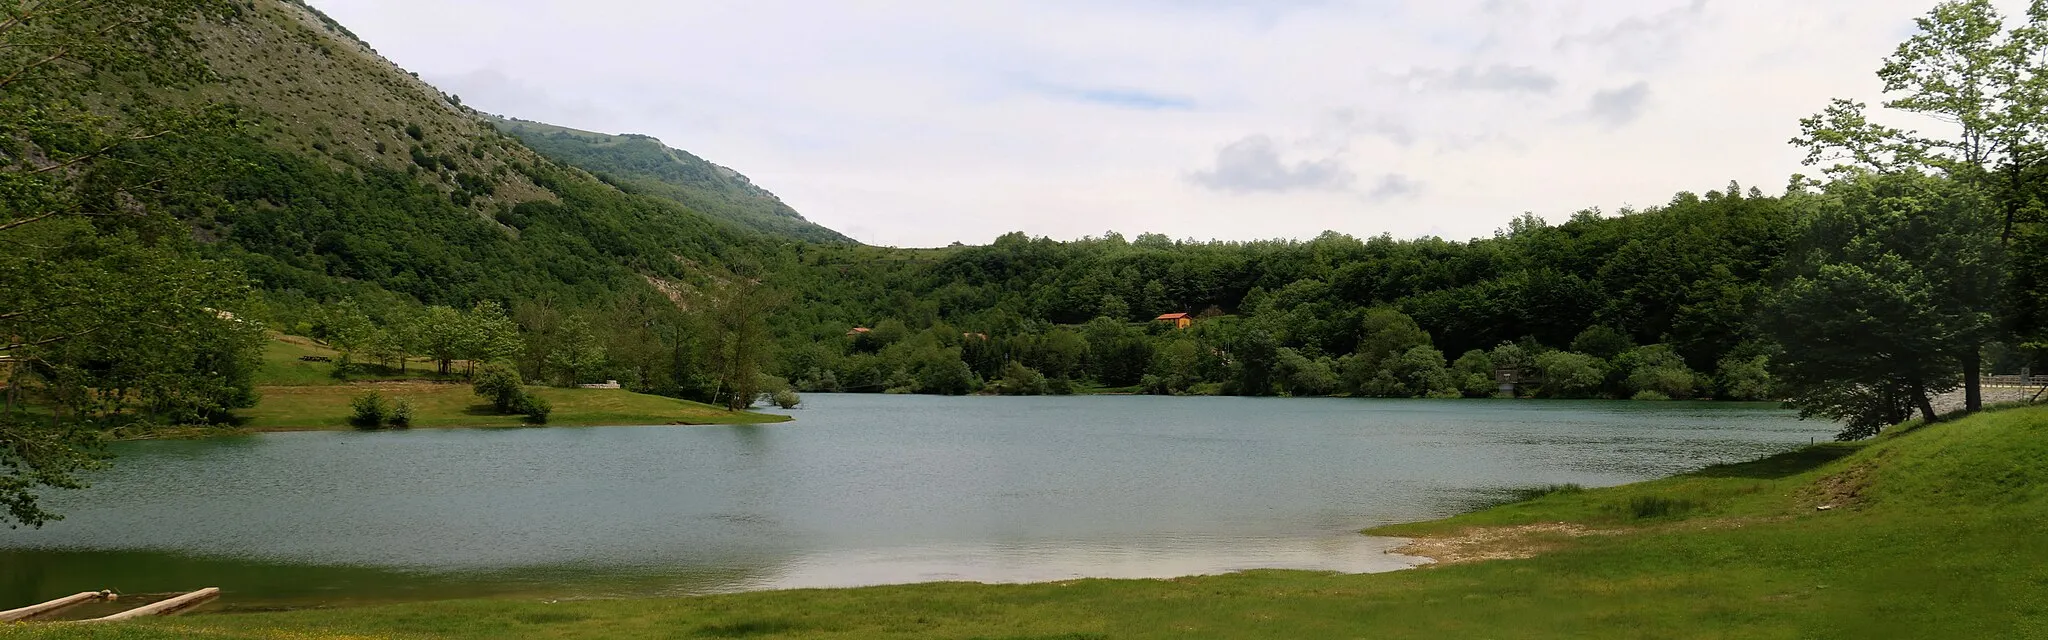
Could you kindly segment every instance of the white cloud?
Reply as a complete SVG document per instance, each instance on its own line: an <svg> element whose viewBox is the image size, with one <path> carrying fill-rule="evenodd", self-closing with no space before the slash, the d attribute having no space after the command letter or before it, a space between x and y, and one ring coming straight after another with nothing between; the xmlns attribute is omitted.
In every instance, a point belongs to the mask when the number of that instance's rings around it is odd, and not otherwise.
<svg viewBox="0 0 2048 640"><path fill-rule="evenodd" d="M1595 121L1609 128L1619 127L1635 121L1645 110L1650 94L1649 83L1640 81L1623 87L1599 91L1593 94L1587 113Z"/></svg>
<svg viewBox="0 0 2048 640"><path fill-rule="evenodd" d="M1875 68L1932 0L1676 0L1610 1L1444 0L1200 0L935 2L928 0L661 2L649 0L311 0L395 60L483 109L585 129L649 134L747 174L814 220L873 243L924 246L986 241L1010 230L1068 238L1114 230L1201 238L1310 237L1319 232L1485 235L1522 210L1561 218L1583 207L1662 203L1677 191L1721 188L1731 179L1772 190L1801 168L1789 140L1798 121L1836 96L1878 101ZM2018 0L1998 0L2009 15L2025 8Z"/></svg>
<svg viewBox="0 0 2048 640"><path fill-rule="evenodd" d="M1188 175L1191 182L1214 190L1230 192L1281 192L1305 189L1340 189L1348 187L1356 177L1335 156L1289 163L1283 160L1279 147L1273 139L1264 135L1253 135L1225 146L1218 151L1213 168L1195 172Z"/></svg>

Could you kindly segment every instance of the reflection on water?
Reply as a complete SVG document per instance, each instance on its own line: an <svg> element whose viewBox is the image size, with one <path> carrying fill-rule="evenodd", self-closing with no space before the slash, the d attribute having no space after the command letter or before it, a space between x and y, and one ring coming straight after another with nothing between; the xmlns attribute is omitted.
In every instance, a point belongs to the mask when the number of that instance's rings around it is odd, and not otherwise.
<svg viewBox="0 0 2048 640"><path fill-rule="evenodd" d="M1219 574L1254 569L1292 569L1361 573L1391 571L1428 563L1427 559L1390 553L1406 540L1353 534L1314 538L1216 538L1204 540L1179 537L1098 544L1081 543L1052 546L1020 545L934 545L904 548L827 551L795 557L756 581L735 585L742 589L826 588L886 584L955 581L994 583L1046 582L1080 578L1140 579Z"/></svg>
<svg viewBox="0 0 2048 640"><path fill-rule="evenodd" d="M1265 567L1360 572L1402 568L1413 560L1384 554L1396 541L1356 535L1362 527L1450 515L1514 487L1559 483L1618 484L1773 453L1829 431L1767 406L1691 403L1420 401L1131 397L972 398L816 396L793 424L745 427L583 428L279 434L219 440L126 443L91 491L60 494L54 504L70 517L41 530L0 531L0 606L89 589L143 592L222 586L225 608L490 595L592 597L953 580L1016 582L1088 577L1164 577Z"/></svg>

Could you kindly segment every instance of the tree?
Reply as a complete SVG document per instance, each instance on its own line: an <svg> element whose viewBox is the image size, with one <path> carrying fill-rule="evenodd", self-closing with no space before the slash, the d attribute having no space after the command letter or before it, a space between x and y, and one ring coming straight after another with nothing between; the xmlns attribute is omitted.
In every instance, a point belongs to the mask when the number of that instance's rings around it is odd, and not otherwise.
<svg viewBox="0 0 2048 640"><path fill-rule="evenodd" d="M1376 369L1380 361L1407 352L1416 347L1431 345L1431 339L1428 333L1421 329L1411 317L1397 310L1389 308L1376 308L1366 311L1361 321L1361 332L1357 353L1365 359L1364 365Z"/></svg>
<svg viewBox="0 0 2048 640"><path fill-rule="evenodd" d="M358 356L369 350L378 340L379 329L353 300L345 299L328 308L323 324L327 342L341 354L336 364L336 374L345 377Z"/></svg>
<svg viewBox="0 0 2048 640"><path fill-rule="evenodd" d="M1564 351L1550 351L1537 356L1534 360L1534 366L1543 376L1542 388L1545 394L1555 397L1572 398L1590 397L1598 391L1606 375L1606 363L1590 355Z"/></svg>
<svg viewBox="0 0 2048 640"><path fill-rule="evenodd" d="M1626 335L1610 327L1597 325L1586 329L1573 340L1570 346L1571 351L1583 353L1604 359L1612 359L1635 347L1633 341Z"/></svg>
<svg viewBox="0 0 2048 640"><path fill-rule="evenodd" d="M1733 356L1725 358L1719 363L1715 378L1716 383L1720 390L1718 396L1723 399L1747 401L1764 400L1776 397L1776 384L1769 372L1769 358L1766 354L1747 357Z"/></svg>
<svg viewBox="0 0 2048 640"><path fill-rule="evenodd" d="M462 315L456 334L458 342L458 351L469 364L469 372L473 373L475 365L480 362L493 362L512 359L520 350L517 324L508 317L503 306L495 301L480 301L467 313Z"/></svg>
<svg viewBox="0 0 2048 640"><path fill-rule="evenodd" d="M996 386L1002 395L1044 395L1047 390L1046 378L1040 373L1015 360L1005 365L1002 376Z"/></svg>
<svg viewBox="0 0 2048 640"><path fill-rule="evenodd" d="M546 361L547 369L561 373L560 381L565 385L573 385L583 382L590 374L603 366L606 361L606 352L603 344L585 319L580 315L571 316L560 326L560 346L549 352Z"/></svg>
<svg viewBox="0 0 2048 640"><path fill-rule="evenodd" d="M473 377L472 386L474 394L490 402L494 410L500 413L517 413L524 412L528 405L528 395L525 390L523 380L515 368L503 363L491 363L486 365Z"/></svg>
<svg viewBox="0 0 2048 640"><path fill-rule="evenodd" d="M1312 359L1291 348L1282 348L1277 351L1273 374L1285 392L1293 396L1319 396L1328 395L1336 391L1339 381L1328 358Z"/></svg>
<svg viewBox="0 0 2048 640"><path fill-rule="evenodd" d="M388 325L375 332L375 338L367 348L370 356L388 367L395 362L401 374L407 371L408 361L414 354L415 346L420 340L413 333L417 326L413 318L401 316L390 319Z"/></svg>
<svg viewBox="0 0 2048 640"><path fill-rule="evenodd" d="M1854 174L1829 186L1829 198L1809 229L1807 243L1815 248L1780 293L1764 324L1785 352L1775 363L1779 380L1802 415L1844 421L1843 439L1873 436L1881 427L1904 421L1915 408L1929 420L1937 419L1930 397L1968 383L1982 345L1998 327L1991 312L2005 270L1993 212L1976 188L1953 180L1911 172Z"/></svg>
<svg viewBox="0 0 2048 640"><path fill-rule="evenodd" d="M436 360L439 374L450 374L453 361L466 355L466 348L470 341L466 334L469 326L460 312L448 306L430 306L422 313L414 317L410 333L418 338L418 351Z"/></svg>
<svg viewBox="0 0 2048 640"><path fill-rule="evenodd" d="M1497 392L1497 384L1494 377L1495 368L1492 358L1484 351L1473 349L1460 356L1450 367L1451 381L1460 393L1466 397L1488 397Z"/></svg>
<svg viewBox="0 0 2048 640"><path fill-rule="evenodd" d="M2039 173L2048 157L2048 5L2034 1L2023 26L2007 31L2005 21L1989 0L1953 0L1941 3L1916 22L1918 31L1900 44L1877 72L1886 93L1895 96L1884 107L1933 118L1953 126L1953 135L1939 137L1870 123L1858 102L1836 99L1823 113L1801 121L1801 135L1791 141L1808 149L1807 164L1834 162L1828 171L1845 180L1860 180L1863 173L1886 175L1931 173L1954 180L1983 195L1966 204L1988 211L1964 212L1964 220L1994 235L2002 248L2013 240L2022 212L2041 196ZM1997 327L1988 325L1985 331L1966 331L1954 337L1968 344L1956 345L1967 411L1981 410L1981 352ZM1955 311L1973 316L1988 310L1993 299L1975 299ZM1976 259L1994 259L1991 269L2003 272L2005 252L1978 252ZM2048 246L2025 243L2023 251L2048 250ZM2021 290L2010 297L2021 302L2032 298ZM2032 327L2012 327L2026 333Z"/></svg>
<svg viewBox="0 0 2048 640"><path fill-rule="evenodd" d="M741 277L735 277L710 284L699 297L698 311L704 331L704 360L715 376L717 389L713 393L714 400L735 411L751 406L761 389L762 370L771 356L772 338L768 330L768 317L782 304L780 295L762 285L759 281Z"/></svg>
<svg viewBox="0 0 2048 640"><path fill-rule="evenodd" d="M1624 388L1631 394L1652 394L1669 398L1685 399L1691 397L1699 382L1698 376L1685 364L1684 359L1668 346L1659 344L1632 349L1614 358L1612 367L1624 376Z"/></svg>
<svg viewBox="0 0 2048 640"><path fill-rule="evenodd" d="M549 379L549 369L562 340L560 333L565 320L564 315L551 299L523 301L514 305L513 317L520 330L523 345L522 368L526 375L538 380Z"/></svg>
<svg viewBox="0 0 2048 640"><path fill-rule="evenodd" d="M210 159L174 163L144 152L153 145L200 138L225 130L232 122L224 108L182 109L143 97L152 90L205 80L211 75L185 25L194 18L228 14L234 5L218 0L135 0L123 2L8 3L0 18L0 372L9 382L0 423L0 522L38 526L58 516L42 508L40 489L84 486L75 473L104 461L98 443L107 429L134 420L212 420L255 400L248 381L261 339L260 328L234 319L222 309L246 296L246 281L225 265L189 257L190 233L164 212L168 201L203 207L215 196L194 185L222 169ZM20 409L31 402L49 405L52 412L30 420ZM116 82L145 89L121 96L102 90Z"/></svg>
<svg viewBox="0 0 2048 640"><path fill-rule="evenodd" d="M1427 346L1417 346L1383 362L1374 395L1401 397L1413 397L1429 395L1450 389L1452 385L1442 352Z"/></svg>

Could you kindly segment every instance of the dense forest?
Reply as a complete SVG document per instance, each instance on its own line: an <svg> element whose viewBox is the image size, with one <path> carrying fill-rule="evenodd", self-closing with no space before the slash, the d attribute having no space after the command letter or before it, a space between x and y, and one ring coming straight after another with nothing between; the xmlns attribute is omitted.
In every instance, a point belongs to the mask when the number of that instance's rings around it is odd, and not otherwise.
<svg viewBox="0 0 2048 640"><path fill-rule="evenodd" d="M249 373L269 334L307 336L340 350L336 376L427 359L445 373L560 385L616 380L629 389L741 407L796 391L961 394L1129 393L1408 397L1699 398L1788 401L1808 416L1842 422L1846 439L1934 411L1930 396L1964 388L1974 411L1978 375L2037 365L2048 340L2048 263L2038 182L2048 150L2046 14L2009 30L1986 1L1943 2L1881 68L1893 110L1955 122L1956 133L1936 137L1873 124L1861 103L1839 100L1802 124L1798 144L1825 179L1793 176L1777 195L1731 183L1647 209L1512 217L1489 239L1357 237L1331 232L1310 240L1184 241L1153 234L1059 241L1013 232L986 246L901 250L848 243L717 166L641 137L598 138L484 115L392 66L337 24L300 3L136 0L104 12L52 6L0 22L0 407L0 499L17 522L39 522L36 487L72 485L110 430L138 424L229 424L258 397ZM17 43L69 43L54 57Z"/></svg>

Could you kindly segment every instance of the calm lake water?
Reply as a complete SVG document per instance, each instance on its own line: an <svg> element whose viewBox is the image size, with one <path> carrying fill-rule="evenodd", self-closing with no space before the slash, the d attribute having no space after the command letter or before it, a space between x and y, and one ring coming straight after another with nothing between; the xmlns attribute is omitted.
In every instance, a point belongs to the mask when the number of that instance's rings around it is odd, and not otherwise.
<svg viewBox="0 0 2048 640"><path fill-rule="evenodd" d="M508 594L554 597L669 594L950 580L1039 581L1081 577L1164 577L1258 568L1375 571L1406 567L1415 560L1384 554L1399 541L1358 535L1367 526L1448 516L1492 500L1508 489L1553 483L1620 484L1770 454L1833 432L1766 404L1111 397L1030 398L814 395L792 424L742 427L561 428L288 433L198 441L132 442L115 447L120 459L86 491L59 494L53 502L68 518L39 530L0 530L0 608L83 590L111 588L131 593L224 587L223 608Z"/></svg>

